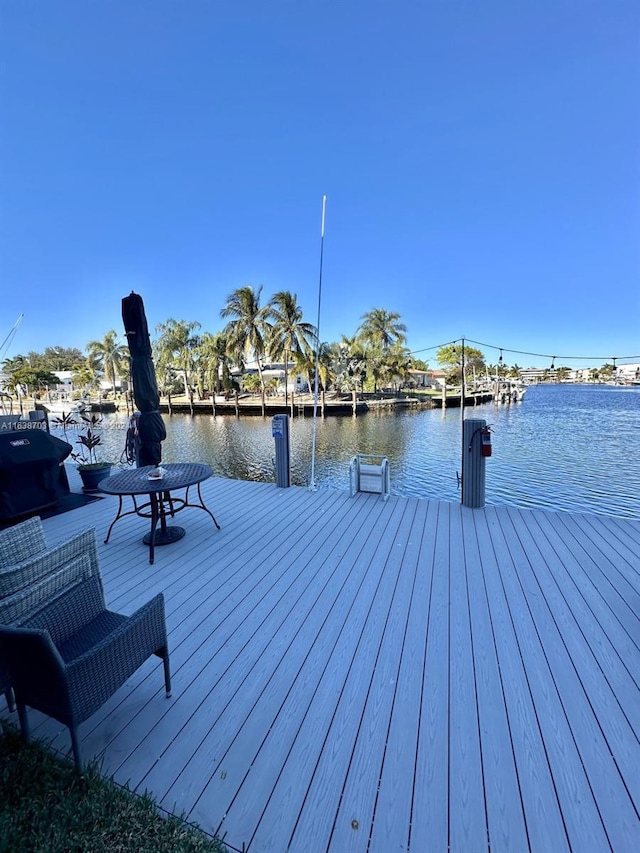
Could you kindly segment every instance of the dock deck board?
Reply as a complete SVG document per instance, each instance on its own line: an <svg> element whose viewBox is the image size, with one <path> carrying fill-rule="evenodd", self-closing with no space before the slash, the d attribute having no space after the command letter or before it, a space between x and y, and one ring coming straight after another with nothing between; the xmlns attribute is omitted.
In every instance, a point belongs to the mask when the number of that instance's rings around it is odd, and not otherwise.
<svg viewBox="0 0 640 853"><path fill-rule="evenodd" d="M159 590L165 594L174 687L172 699L165 699L160 664L150 660L79 730L84 757L101 756L105 772L141 791L150 790L165 809L185 814L209 832L222 834L229 848L253 853L361 853L394 850L421 853L636 851L640 830L640 522L497 506L473 510L437 501L320 490L216 479L203 483L203 496L222 527L219 532L204 512L186 508L176 519L188 532L180 542L158 549L153 567L141 539L147 522L134 516L118 521L106 546L102 541L118 503L111 497L44 521L47 537L55 542L86 526L95 526L108 606L129 613ZM66 754L70 747L67 730L32 710L32 729Z"/></svg>

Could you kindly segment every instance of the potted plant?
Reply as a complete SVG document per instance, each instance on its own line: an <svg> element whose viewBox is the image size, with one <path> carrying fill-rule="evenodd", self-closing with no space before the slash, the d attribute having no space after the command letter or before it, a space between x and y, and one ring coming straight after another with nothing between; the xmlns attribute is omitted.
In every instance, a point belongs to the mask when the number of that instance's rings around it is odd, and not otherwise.
<svg viewBox="0 0 640 853"><path fill-rule="evenodd" d="M99 482L111 474L112 463L99 458L96 448L102 446L102 437L99 431L102 421L102 416L95 414L81 416L82 420L86 425L84 429L79 435L76 443L80 445L80 451L70 453L77 464L77 468L83 483L84 491L96 491Z"/></svg>

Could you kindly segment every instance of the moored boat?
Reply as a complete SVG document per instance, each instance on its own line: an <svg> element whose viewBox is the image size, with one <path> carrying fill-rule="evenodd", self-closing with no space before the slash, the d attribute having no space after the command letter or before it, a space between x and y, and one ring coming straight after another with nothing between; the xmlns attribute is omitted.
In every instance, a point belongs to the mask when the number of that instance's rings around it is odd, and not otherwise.
<svg viewBox="0 0 640 853"><path fill-rule="evenodd" d="M509 380L500 380L496 385L494 397L495 401L503 403L519 402L523 400L525 394L527 389L523 384L517 381Z"/></svg>
<svg viewBox="0 0 640 853"><path fill-rule="evenodd" d="M45 400L39 403L39 407L46 408L48 414L57 416L63 414L81 414L89 410L89 406L85 402L72 400L60 399L55 400Z"/></svg>

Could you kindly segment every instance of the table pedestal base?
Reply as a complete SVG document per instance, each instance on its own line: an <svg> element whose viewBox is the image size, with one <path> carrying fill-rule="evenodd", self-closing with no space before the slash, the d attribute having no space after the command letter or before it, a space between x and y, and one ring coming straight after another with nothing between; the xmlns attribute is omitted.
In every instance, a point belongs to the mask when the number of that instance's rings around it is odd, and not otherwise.
<svg viewBox="0 0 640 853"><path fill-rule="evenodd" d="M185 536L185 529L178 526L170 526L165 529L157 529L154 536L150 533L148 533L144 536L143 541L145 545L150 545L153 538L153 544L158 546L171 544L180 540Z"/></svg>
<svg viewBox="0 0 640 853"><path fill-rule="evenodd" d="M166 525L177 512L188 507L200 509L208 514L217 529L221 529L214 516L204 503L201 492L201 483L212 475L211 467L196 463L167 463L165 470L165 476L161 482L149 478L148 473L151 468L133 469L116 474L101 481L99 491L118 496L118 512L109 527L104 542L108 542L113 528L118 520L132 514L150 519L150 529L143 539L144 544L149 547L149 563L153 565L155 547L174 543L183 538L186 532L183 527ZM127 496L132 497L133 508L124 512L123 500ZM197 486L197 501L193 502L189 500L190 490L193 486ZM184 497L179 497L172 493L180 489L186 489ZM139 504L136 498L145 495L149 498L147 502Z"/></svg>

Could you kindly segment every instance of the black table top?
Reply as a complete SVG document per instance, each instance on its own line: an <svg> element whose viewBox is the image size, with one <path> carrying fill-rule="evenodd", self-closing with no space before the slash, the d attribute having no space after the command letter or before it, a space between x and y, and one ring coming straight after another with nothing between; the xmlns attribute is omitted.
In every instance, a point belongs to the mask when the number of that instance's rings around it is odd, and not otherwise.
<svg viewBox="0 0 640 853"><path fill-rule="evenodd" d="M149 473L154 470L154 466L128 469L108 477L101 481L98 485L99 490L108 494L123 495L151 494L170 491L174 489L182 488L202 482L212 476L212 469L207 464L193 463L168 463L160 466L165 472L162 479L149 479Z"/></svg>

